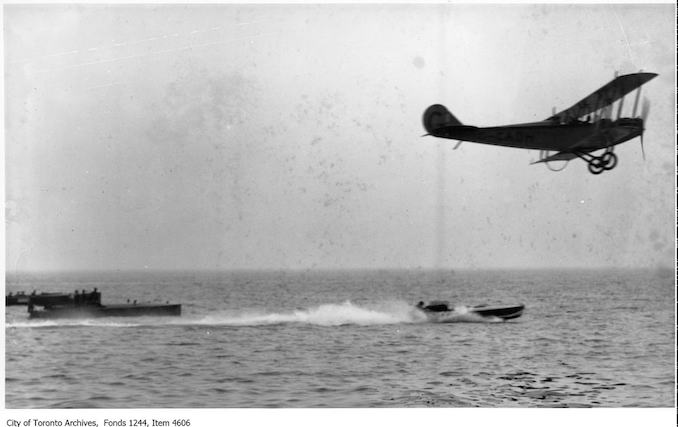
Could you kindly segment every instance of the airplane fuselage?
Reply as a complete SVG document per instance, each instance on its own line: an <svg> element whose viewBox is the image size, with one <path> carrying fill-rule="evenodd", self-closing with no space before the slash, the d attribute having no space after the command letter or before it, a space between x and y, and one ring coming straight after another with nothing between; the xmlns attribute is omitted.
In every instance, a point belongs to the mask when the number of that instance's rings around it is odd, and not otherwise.
<svg viewBox="0 0 678 427"><path fill-rule="evenodd" d="M581 151L588 152L613 146L634 138L642 133L642 123L638 123L635 119L621 119L614 122L607 120L595 123L578 122L570 124L558 124L549 121L497 127L449 126L438 129L433 133L434 136L464 141L517 148L558 151Z"/></svg>

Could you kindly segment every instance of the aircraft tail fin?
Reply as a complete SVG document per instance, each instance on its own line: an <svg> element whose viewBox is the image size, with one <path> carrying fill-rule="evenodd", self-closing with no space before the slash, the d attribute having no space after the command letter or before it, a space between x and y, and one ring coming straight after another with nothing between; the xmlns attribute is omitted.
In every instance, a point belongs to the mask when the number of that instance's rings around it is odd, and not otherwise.
<svg viewBox="0 0 678 427"><path fill-rule="evenodd" d="M435 104L427 108L423 116L423 123L424 127L429 134L435 134L436 130L442 127L453 126L463 126L461 122L445 107L439 104Z"/></svg>

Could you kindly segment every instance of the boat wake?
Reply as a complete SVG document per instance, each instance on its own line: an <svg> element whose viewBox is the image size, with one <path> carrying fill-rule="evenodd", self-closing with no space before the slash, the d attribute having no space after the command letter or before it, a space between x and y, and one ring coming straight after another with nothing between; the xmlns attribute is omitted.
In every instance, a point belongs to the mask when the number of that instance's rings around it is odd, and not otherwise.
<svg viewBox="0 0 678 427"><path fill-rule="evenodd" d="M341 304L324 304L316 307L305 309L299 309L288 312L258 313L259 312L227 313L210 314L194 322L205 325L251 326L296 323L310 324L324 326L357 325L377 325L420 322L426 320L409 304L402 302L394 302L381 304L373 306L361 306L348 301Z"/></svg>
<svg viewBox="0 0 678 427"><path fill-rule="evenodd" d="M310 324L324 326L355 325L376 325L419 322L427 320L410 305L404 302L389 302L368 306L363 306L347 301L340 304L324 304L311 308L294 310L287 312L267 312L248 310L215 312L203 315L194 315L188 314L179 318L173 317L142 317L79 319L33 320L25 320L6 323L6 328L42 328L65 327L121 327L198 325L213 326L247 326L270 325L292 323Z"/></svg>

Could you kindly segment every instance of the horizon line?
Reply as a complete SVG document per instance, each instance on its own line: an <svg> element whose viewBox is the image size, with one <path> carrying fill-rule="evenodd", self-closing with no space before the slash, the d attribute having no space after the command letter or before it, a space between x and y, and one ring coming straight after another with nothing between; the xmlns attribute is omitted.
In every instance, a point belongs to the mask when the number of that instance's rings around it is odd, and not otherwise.
<svg viewBox="0 0 678 427"><path fill-rule="evenodd" d="M553 266L533 267L524 266L516 267L309 267L305 268L287 267L266 267L260 268L252 267L230 268L84 268L62 269L37 269L11 270L3 269L5 275L18 274L53 273L140 273L145 272L154 273L165 272L169 273L188 272L269 272L273 273L298 272L338 272L351 271L374 272L390 271L425 272L457 272L480 271L524 271L571 270L676 270L676 267L668 265L657 265L655 266Z"/></svg>

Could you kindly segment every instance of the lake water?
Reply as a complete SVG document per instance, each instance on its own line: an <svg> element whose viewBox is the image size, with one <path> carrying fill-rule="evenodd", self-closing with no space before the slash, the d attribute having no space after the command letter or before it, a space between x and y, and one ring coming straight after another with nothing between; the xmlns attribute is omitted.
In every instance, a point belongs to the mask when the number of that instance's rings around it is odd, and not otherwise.
<svg viewBox="0 0 678 427"><path fill-rule="evenodd" d="M182 302L183 316L44 321L28 319L25 306L6 308L6 408L337 407L671 407L675 405L675 288L673 272L642 270L542 271L425 271L74 273L7 276L6 291L68 291L99 288L104 305L135 299L141 302ZM446 299L457 305L525 303L525 315L509 322L492 322L462 317L458 323L430 324L411 306L419 300Z"/></svg>

